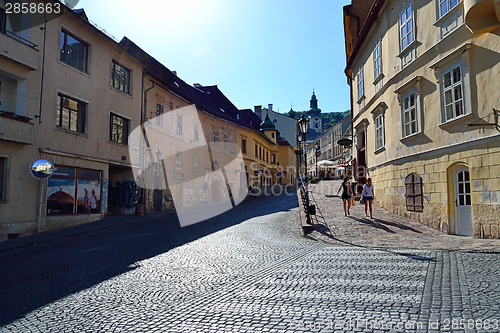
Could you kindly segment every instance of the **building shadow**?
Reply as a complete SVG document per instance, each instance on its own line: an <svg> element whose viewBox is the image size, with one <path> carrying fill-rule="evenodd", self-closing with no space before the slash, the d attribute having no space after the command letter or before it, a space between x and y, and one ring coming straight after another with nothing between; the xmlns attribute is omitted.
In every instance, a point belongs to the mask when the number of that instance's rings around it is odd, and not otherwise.
<svg viewBox="0 0 500 333"><path fill-rule="evenodd" d="M159 255L208 235L239 224L253 218L294 209L299 206L296 193L246 200L231 210L205 221L181 228L176 215L151 217L125 216L113 216L109 219L123 219L123 223L85 232L85 227L79 226L83 232L20 248L6 250L0 253L0 327L23 317L30 312L137 268L136 263ZM106 225L107 220L94 222Z"/></svg>

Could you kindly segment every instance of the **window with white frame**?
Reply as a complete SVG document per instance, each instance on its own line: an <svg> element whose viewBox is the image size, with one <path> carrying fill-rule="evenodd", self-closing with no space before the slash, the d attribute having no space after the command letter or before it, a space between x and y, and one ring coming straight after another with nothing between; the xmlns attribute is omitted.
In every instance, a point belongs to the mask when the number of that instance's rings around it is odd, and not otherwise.
<svg viewBox="0 0 500 333"><path fill-rule="evenodd" d="M400 37L400 48L403 52L414 40L414 31L413 27L414 23L413 12L413 7L411 2L401 13L399 17Z"/></svg>
<svg viewBox="0 0 500 333"><path fill-rule="evenodd" d="M182 135L183 133L183 117L181 115L177 115L177 134Z"/></svg>
<svg viewBox="0 0 500 333"><path fill-rule="evenodd" d="M199 125L200 124L196 123L194 125L194 140L197 142L199 142Z"/></svg>
<svg viewBox="0 0 500 333"><path fill-rule="evenodd" d="M357 84L358 96L358 100L360 100L364 95L364 81L363 68L361 68L358 73L357 78Z"/></svg>
<svg viewBox="0 0 500 333"><path fill-rule="evenodd" d="M418 96L416 91L412 91L403 97L402 104L402 122L403 138L409 136L418 132L419 131L418 120L418 109L417 96Z"/></svg>
<svg viewBox="0 0 500 333"><path fill-rule="evenodd" d="M182 157L181 152L177 152L176 155L176 169L180 170L182 167Z"/></svg>
<svg viewBox="0 0 500 333"><path fill-rule="evenodd" d="M163 127L163 121L162 123L163 118L162 115L164 110L163 105L159 104L157 104L156 109L156 125L161 127L162 125Z"/></svg>
<svg viewBox="0 0 500 333"><path fill-rule="evenodd" d="M374 66L374 78L376 79L382 74L381 59L381 41L379 41L375 47L373 52Z"/></svg>
<svg viewBox="0 0 500 333"><path fill-rule="evenodd" d="M445 15L452 9L462 2L461 0L438 0L439 2L439 7L440 17L444 16Z"/></svg>
<svg viewBox="0 0 500 333"><path fill-rule="evenodd" d="M375 116L375 151L384 147L384 121L383 114L384 113L380 112Z"/></svg>
<svg viewBox="0 0 500 333"><path fill-rule="evenodd" d="M443 73L443 85L444 107L444 120L445 122L464 115L463 95L462 76L461 66L457 66Z"/></svg>

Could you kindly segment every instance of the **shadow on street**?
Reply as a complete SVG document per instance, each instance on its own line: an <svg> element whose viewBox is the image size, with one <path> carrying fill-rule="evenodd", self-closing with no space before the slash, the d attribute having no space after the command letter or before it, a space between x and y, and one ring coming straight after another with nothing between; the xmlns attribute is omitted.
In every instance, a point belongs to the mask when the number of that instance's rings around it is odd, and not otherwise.
<svg viewBox="0 0 500 333"><path fill-rule="evenodd" d="M8 250L0 253L0 325L2 326L24 316L31 311L134 269L134 263L153 257L200 238L238 224L252 218L282 211L288 211L298 206L296 194L247 199L233 209L206 221L181 228L176 215L148 218L133 217L132 222L108 228L96 230L65 238L57 239L19 249ZM113 219L122 218L113 215Z"/></svg>

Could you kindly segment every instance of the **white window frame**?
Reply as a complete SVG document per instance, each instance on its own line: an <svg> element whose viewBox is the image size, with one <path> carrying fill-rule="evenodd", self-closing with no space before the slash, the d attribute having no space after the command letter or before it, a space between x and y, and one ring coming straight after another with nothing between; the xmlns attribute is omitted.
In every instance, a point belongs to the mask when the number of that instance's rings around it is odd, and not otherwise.
<svg viewBox="0 0 500 333"><path fill-rule="evenodd" d="M364 96L364 71L362 66L359 71L356 77L357 84L358 98L358 103Z"/></svg>
<svg viewBox="0 0 500 333"><path fill-rule="evenodd" d="M419 121L418 117L419 109L418 97L419 95L417 90L411 90L402 96L401 100L401 117L402 133L402 137L405 138L417 134L420 130ZM411 97L413 94L413 102L414 104L409 106L405 108L406 100L411 101ZM415 129L413 132L411 129L413 123L415 123ZM408 122L406 119L406 115L408 112L409 116ZM409 125L409 132L407 131L406 126ZM413 109L413 119L411 118Z"/></svg>
<svg viewBox="0 0 500 333"><path fill-rule="evenodd" d="M464 94L463 81L462 66L458 64L443 72L442 76L442 80L443 110L442 114L444 123L461 117L465 115ZM459 81L455 81L455 76L454 74L457 69L459 70ZM449 75L450 79L450 85L446 87L446 76ZM456 108L458 105L462 113L458 114L457 115ZM447 93L450 92L451 101L447 101ZM448 116L448 107L451 107L451 116ZM456 94L457 90L461 93L459 99Z"/></svg>
<svg viewBox="0 0 500 333"><path fill-rule="evenodd" d="M445 126L449 123L453 123L457 120L465 118L469 118L472 114L471 91L469 63L467 55L472 44L465 44L429 67L434 70L434 72L438 89L440 108L440 122L439 126ZM448 118L446 115L446 101L445 92L447 88L457 87L460 84L462 97L462 114ZM449 87L445 87L445 75L457 67L460 67L461 82Z"/></svg>
<svg viewBox="0 0 500 333"><path fill-rule="evenodd" d="M375 128L375 151L377 151L384 148L385 146L384 123L384 113L380 110L375 116L374 120Z"/></svg>
<svg viewBox="0 0 500 333"><path fill-rule="evenodd" d="M413 2L409 2L399 14L398 18L399 24L399 36L400 48L401 52L407 49L415 40L415 26L414 11ZM411 15L408 17L408 9L412 10L411 11ZM405 32L403 32L403 28L407 28ZM408 39L411 35L411 40ZM406 44L403 43L406 39ZM402 19L404 14L404 20Z"/></svg>
<svg viewBox="0 0 500 333"><path fill-rule="evenodd" d="M382 75L382 71L381 52L381 40L379 40L375 47L373 52L374 68L374 74L375 82Z"/></svg>
<svg viewBox="0 0 500 333"><path fill-rule="evenodd" d="M439 19L447 14L462 2L462 0L438 0L438 3ZM443 5L446 5L446 9L443 13Z"/></svg>
<svg viewBox="0 0 500 333"><path fill-rule="evenodd" d="M177 115L177 129L176 131L178 135L182 135L183 133L183 119L182 115Z"/></svg>

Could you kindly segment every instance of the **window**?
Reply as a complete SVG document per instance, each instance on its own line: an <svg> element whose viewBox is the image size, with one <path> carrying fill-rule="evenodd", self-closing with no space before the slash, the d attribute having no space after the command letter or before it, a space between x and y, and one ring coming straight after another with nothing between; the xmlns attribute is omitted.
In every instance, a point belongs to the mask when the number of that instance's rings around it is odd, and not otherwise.
<svg viewBox="0 0 500 333"><path fill-rule="evenodd" d="M417 173L412 173L405 178L405 187L406 191L405 195L406 199L406 207L408 211L421 212L423 211L423 202L422 179Z"/></svg>
<svg viewBox="0 0 500 333"><path fill-rule="evenodd" d="M400 46L401 50L405 50L414 40L413 27L413 15L412 4L410 3L403 11L400 15L399 23L400 27Z"/></svg>
<svg viewBox="0 0 500 333"><path fill-rule="evenodd" d="M180 170L182 167L182 157L180 152L177 152L176 155L176 169Z"/></svg>
<svg viewBox="0 0 500 333"><path fill-rule="evenodd" d="M6 16L5 9L1 8L0 9L0 33L5 33L6 29Z"/></svg>
<svg viewBox="0 0 500 333"><path fill-rule="evenodd" d="M193 166L194 164L193 170L196 175L199 171L199 159L197 155L196 154L193 158Z"/></svg>
<svg viewBox="0 0 500 333"><path fill-rule="evenodd" d="M242 153L246 153L247 152L246 147L246 140L244 139L242 139Z"/></svg>
<svg viewBox="0 0 500 333"><path fill-rule="evenodd" d="M276 155L275 154L271 154L271 163L274 164L276 163Z"/></svg>
<svg viewBox="0 0 500 333"><path fill-rule="evenodd" d="M417 92L412 92L404 97L403 96L402 114L403 136L404 137L417 133L419 129L417 119Z"/></svg>
<svg viewBox="0 0 500 333"><path fill-rule="evenodd" d="M229 146L228 144L229 138L230 137L226 134L224 134L223 137L224 145L224 149L227 150Z"/></svg>
<svg viewBox="0 0 500 333"><path fill-rule="evenodd" d="M117 89L127 94L130 94L130 70L118 64L117 62L113 61L112 66L112 86Z"/></svg>
<svg viewBox="0 0 500 333"><path fill-rule="evenodd" d="M66 96L59 94L59 99L57 117L57 127L63 128L71 131L85 133L86 109L87 105L84 103Z"/></svg>
<svg viewBox="0 0 500 333"><path fill-rule="evenodd" d="M83 72L88 73L88 44L85 43L63 30L61 31L61 35L60 56L59 60L65 63L70 66L75 68Z"/></svg>
<svg viewBox="0 0 500 333"><path fill-rule="evenodd" d="M56 166L54 173L48 180L47 187L47 215L62 215L85 214L97 214L101 213L102 183L102 172L103 171L62 166Z"/></svg>
<svg viewBox="0 0 500 333"><path fill-rule="evenodd" d="M177 115L177 134L182 135L183 133L183 117L181 115Z"/></svg>
<svg viewBox="0 0 500 333"><path fill-rule="evenodd" d="M4 157L0 157L0 200L6 200L6 179L7 181L6 173L6 169L7 159Z"/></svg>
<svg viewBox="0 0 500 333"><path fill-rule="evenodd" d="M219 139L219 135L218 131L213 131L213 141L215 146L218 146Z"/></svg>
<svg viewBox="0 0 500 333"><path fill-rule="evenodd" d="M445 15L459 3L462 1L460 0L439 0L439 7L440 17L441 17Z"/></svg>
<svg viewBox="0 0 500 333"><path fill-rule="evenodd" d="M375 116L375 151L384 147L384 124L383 113L381 112Z"/></svg>
<svg viewBox="0 0 500 333"><path fill-rule="evenodd" d="M128 140L128 121L127 119L112 113L110 115L110 140L117 143L122 144L127 144Z"/></svg>
<svg viewBox="0 0 500 333"><path fill-rule="evenodd" d="M363 72L363 68L361 68L357 76L357 84L358 96L358 100L362 98L364 95L364 83Z"/></svg>
<svg viewBox="0 0 500 333"><path fill-rule="evenodd" d="M199 142L199 125L200 124L196 123L194 125L194 140L197 142Z"/></svg>
<svg viewBox="0 0 500 333"><path fill-rule="evenodd" d="M443 78L444 106L444 121L448 121L450 120L464 115L462 80L461 68L462 67L458 66L444 73Z"/></svg>
<svg viewBox="0 0 500 333"><path fill-rule="evenodd" d="M259 146L255 145L255 157L258 157L258 147Z"/></svg>
<svg viewBox="0 0 500 333"><path fill-rule="evenodd" d="M374 68L374 76L375 80L382 74L381 61L381 41L379 41L375 47L374 52L373 50Z"/></svg>
<svg viewBox="0 0 500 333"><path fill-rule="evenodd" d="M163 117L160 116L162 115L164 110L163 105L159 104L157 104L156 109L156 125L161 127L162 125L163 127L162 119L163 121Z"/></svg>

